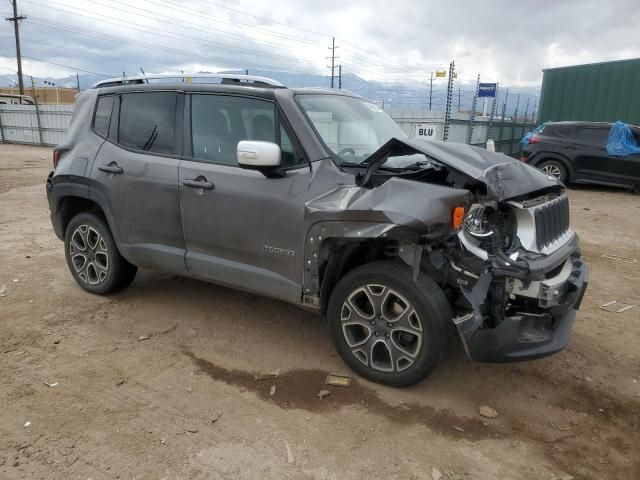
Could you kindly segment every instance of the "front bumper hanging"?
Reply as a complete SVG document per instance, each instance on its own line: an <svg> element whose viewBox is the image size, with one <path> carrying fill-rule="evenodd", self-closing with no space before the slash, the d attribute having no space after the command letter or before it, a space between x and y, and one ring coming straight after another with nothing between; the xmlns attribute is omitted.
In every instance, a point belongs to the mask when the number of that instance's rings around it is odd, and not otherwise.
<svg viewBox="0 0 640 480"><path fill-rule="evenodd" d="M565 348L569 340L573 323L588 284L588 270L578 250L576 241L576 248L565 260L560 272L552 276L535 281L518 277L504 276L505 293L517 297L526 297L537 302L539 309L534 313L523 311L509 315L505 314L500 318L492 318L487 322L487 314L482 313L482 306L492 285L495 273L484 272L470 291L464 291L465 295L474 308L471 312L454 320L468 355L474 360L488 362L506 362L533 359L553 354ZM538 279L541 273L552 271L555 267L551 265L540 266L532 265ZM487 324L496 325L491 328Z"/></svg>

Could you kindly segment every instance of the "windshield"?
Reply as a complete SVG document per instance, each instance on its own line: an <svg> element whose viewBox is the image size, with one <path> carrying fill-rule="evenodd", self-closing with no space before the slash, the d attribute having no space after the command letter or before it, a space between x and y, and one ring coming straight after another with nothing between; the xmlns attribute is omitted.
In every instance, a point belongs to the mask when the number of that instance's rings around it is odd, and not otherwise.
<svg viewBox="0 0 640 480"><path fill-rule="evenodd" d="M299 95L297 99L327 147L339 158L341 163L361 163L390 139L394 137L402 139L408 137L397 124L375 104L358 98L338 95Z"/></svg>

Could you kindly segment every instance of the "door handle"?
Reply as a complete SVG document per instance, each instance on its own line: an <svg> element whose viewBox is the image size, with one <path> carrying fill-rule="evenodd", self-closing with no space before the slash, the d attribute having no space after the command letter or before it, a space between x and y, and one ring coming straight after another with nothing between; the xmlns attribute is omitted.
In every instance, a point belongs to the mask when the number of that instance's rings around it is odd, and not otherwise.
<svg viewBox="0 0 640 480"><path fill-rule="evenodd" d="M577 147L573 145L570 145L566 146L563 148L573 150L577 149Z"/></svg>
<svg viewBox="0 0 640 480"><path fill-rule="evenodd" d="M206 179L202 180L192 179L187 179L182 181L183 185L191 188L195 188L209 190L213 190L214 188L214 184L210 182L206 181Z"/></svg>
<svg viewBox="0 0 640 480"><path fill-rule="evenodd" d="M98 166L98 170L109 173L114 174L122 174L123 172L123 168L118 166L115 162L113 164L109 164L107 165L103 164Z"/></svg>

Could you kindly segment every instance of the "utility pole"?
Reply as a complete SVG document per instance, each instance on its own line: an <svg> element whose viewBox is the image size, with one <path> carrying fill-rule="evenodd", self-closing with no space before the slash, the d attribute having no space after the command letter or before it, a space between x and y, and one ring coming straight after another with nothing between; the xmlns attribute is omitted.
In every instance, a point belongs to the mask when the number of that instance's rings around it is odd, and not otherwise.
<svg viewBox="0 0 640 480"><path fill-rule="evenodd" d="M335 37L332 37L332 45L327 49L331 50L331 55L330 57L326 57L327 59L331 58L331 65L326 68L331 68L331 88L334 88L335 72L335 60L340 57L336 57L335 52L336 48L338 48L335 44Z"/></svg>
<svg viewBox="0 0 640 480"><path fill-rule="evenodd" d="M429 98L429 111L431 111L432 107L432 97L433 79L433 72L431 72L430 75L430 79Z"/></svg>
<svg viewBox="0 0 640 480"><path fill-rule="evenodd" d="M505 96L502 107L502 111L500 123L498 139L497 141L501 142L503 138L504 127L504 123L507 110L507 106L509 97L509 89L507 88L505 92Z"/></svg>
<svg viewBox="0 0 640 480"><path fill-rule="evenodd" d="M76 86L79 93L80 91L80 85L79 76L76 72Z"/></svg>
<svg viewBox="0 0 640 480"><path fill-rule="evenodd" d="M24 88L22 68L22 59L20 46L19 27L19 22L27 18L26 16L19 16L17 12L17 0L11 0L12 5L13 9L13 17L6 18L6 20L14 24L14 28L16 47L16 51L18 74L19 89L20 95L24 95Z"/></svg>
<svg viewBox="0 0 640 480"><path fill-rule="evenodd" d="M341 63L338 67L338 89L342 89L342 66Z"/></svg>
<svg viewBox="0 0 640 480"><path fill-rule="evenodd" d="M513 137L516 130L517 121L519 106L520 98L520 94L517 94L517 100L516 105L513 116L512 124L512 128L511 130L512 134L511 136ZM513 153L513 142L511 142L509 148L509 154Z"/></svg>
<svg viewBox="0 0 640 480"><path fill-rule="evenodd" d="M534 103L532 113L532 117L531 119L532 125L536 122L537 118L537 110L536 112L537 104L537 99L534 99Z"/></svg>
<svg viewBox="0 0 640 480"><path fill-rule="evenodd" d="M497 112L498 99L499 91L499 81L496 85L495 95L493 99L492 104L490 116L487 131L486 141L490 139L488 138L492 138L493 128L493 124L495 116Z"/></svg>
<svg viewBox="0 0 640 480"><path fill-rule="evenodd" d="M448 136L449 128L451 112L452 97L453 93L453 81L455 73L455 62L451 61L449 68L449 75L447 89L447 93L445 111L443 133L443 141L448 141Z"/></svg>
<svg viewBox="0 0 640 480"><path fill-rule="evenodd" d="M478 94L479 92L480 74L478 74L477 79L475 90L472 102L471 113L469 127L467 133L467 144L472 144L474 126L475 116L477 104Z"/></svg>

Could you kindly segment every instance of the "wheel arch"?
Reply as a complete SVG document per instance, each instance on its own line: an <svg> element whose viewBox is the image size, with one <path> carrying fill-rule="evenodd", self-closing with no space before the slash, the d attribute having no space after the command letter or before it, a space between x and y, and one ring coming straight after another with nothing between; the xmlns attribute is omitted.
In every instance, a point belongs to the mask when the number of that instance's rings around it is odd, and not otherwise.
<svg viewBox="0 0 640 480"><path fill-rule="evenodd" d="M64 239L65 232L68 225L72 218L76 215L83 212L90 212L99 215L107 224L119 248L121 244L119 232L117 228L117 224L105 195L90 186L80 184L64 183L58 183L53 185L49 199L49 204L55 232L60 239Z"/></svg>
<svg viewBox="0 0 640 480"><path fill-rule="evenodd" d="M357 222L332 221L328 222L319 222L309 229L305 246L305 264L303 284L303 303L319 308L322 313L326 312L330 296L335 286L342 277L355 268L370 262L403 256L399 253L403 244L415 244L420 237L417 233L394 224L373 222Z"/></svg>
<svg viewBox="0 0 640 480"><path fill-rule="evenodd" d="M567 181L569 181L574 177L575 173L572 162L565 156L557 153L549 152L539 152L536 156L531 163L537 168L541 164L549 160L554 160L560 162L564 166L567 171L568 176Z"/></svg>

